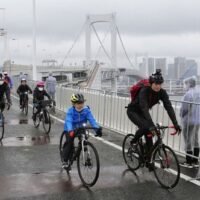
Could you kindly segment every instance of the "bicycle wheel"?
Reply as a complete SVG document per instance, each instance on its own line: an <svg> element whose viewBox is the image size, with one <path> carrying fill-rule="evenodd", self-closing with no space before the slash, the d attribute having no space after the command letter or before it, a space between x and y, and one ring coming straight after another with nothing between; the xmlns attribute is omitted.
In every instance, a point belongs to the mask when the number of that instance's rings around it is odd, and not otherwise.
<svg viewBox="0 0 200 200"><path fill-rule="evenodd" d="M59 146L59 150L60 154L61 162L63 162L63 148L66 141L65 133L64 132L61 134Z"/></svg>
<svg viewBox="0 0 200 200"><path fill-rule="evenodd" d="M28 100L26 100L25 99L24 106L25 115L28 115Z"/></svg>
<svg viewBox="0 0 200 200"><path fill-rule="evenodd" d="M158 147L154 153L153 156L153 163L155 164L156 168L154 169L154 173L157 180L161 186L168 189L173 188L178 184L180 176L180 168L178 159L173 150L169 147L165 145L161 145L163 146Z"/></svg>
<svg viewBox="0 0 200 200"><path fill-rule="evenodd" d="M2 113L0 113L0 141L3 139L4 135L4 117Z"/></svg>
<svg viewBox="0 0 200 200"><path fill-rule="evenodd" d="M90 187L94 185L98 179L99 175L100 167L100 163L98 153L95 147L89 142L88 141L86 145L84 145L84 149L82 149L79 153L78 157L77 162L78 173L81 180L84 185Z"/></svg>
<svg viewBox="0 0 200 200"><path fill-rule="evenodd" d="M39 112L36 116L36 119L37 120L33 121L35 127L38 128L40 123L40 115Z"/></svg>
<svg viewBox="0 0 200 200"><path fill-rule="evenodd" d="M43 127L46 134L48 134L50 132L51 128L51 121L50 116L48 111L46 109L46 115L47 115L45 119L44 110L43 113L42 121L43 123Z"/></svg>
<svg viewBox="0 0 200 200"><path fill-rule="evenodd" d="M126 135L124 139L122 148L123 156L124 160L126 164L130 170L136 170L140 167L139 154L135 152L131 146L131 141L134 137L134 135L133 134L129 134L127 135Z"/></svg>

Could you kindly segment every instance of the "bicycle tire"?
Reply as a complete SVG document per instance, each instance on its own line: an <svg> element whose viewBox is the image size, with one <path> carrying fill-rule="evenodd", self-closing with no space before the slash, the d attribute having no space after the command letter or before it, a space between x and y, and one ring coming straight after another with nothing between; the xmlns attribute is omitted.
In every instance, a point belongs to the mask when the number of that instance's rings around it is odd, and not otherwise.
<svg viewBox="0 0 200 200"><path fill-rule="evenodd" d="M2 124L0 126L0 133L1 135L0 140L1 142L4 136L4 129L5 131L4 124L4 117L2 113L1 112Z"/></svg>
<svg viewBox="0 0 200 200"><path fill-rule="evenodd" d="M178 183L180 178L180 168L178 159L176 155L172 149L170 147L163 144L163 145L157 148L153 154L153 159L152 161L156 168L154 168L154 173L157 180L161 186L167 189L171 189L175 187ZM173 180L169 184L169 180L167 181L164 179L172 177ZM166 178L164 177L164 173L166 173Z"/></svg>
<svg viewBox="0 0 200 200"><path fill-rule="evenodd" d="M44 112L43 110L43 114L42 121L44 130L46 134L50 134L49 133L51 129L51 120L49 112L46 110L47 117L48 123L45 123L45 119Z"/></svg>
<svg viewBox="0 0 200 200"><path fill-rule="evenodd" d="M99 156L97 151L93 144L87 141L87 144L83 147L85 148L81 150L78 155L77 162L78 173L81 180L83 184L84 185L88 187L92 187L97 182L99 175L100 169L100 165ZM94 160L91 159L91 156L92 151L93 151L95 158L96 164L96 168L94 172L94 176L91 181L85 179L91 177L92 172L94 165ZM89 170L89 176L84 177L82 169L82 165L86 170L88 172ZM87 152L87 155L84 153L85 158L87 158L83 163L82 161L83 157L82 159L83 152ZM89 149L90 147L90 151ZM88 157L89 155L90 157Z"/></svg>
<svg viewBox="0 0 200 200"><path fill-rule="evenodd" d="M62 152L63 154L63 148L64 144L66 141L66 137L64 137L65 135L65 133L63 132L60 137L59 148L60 155L61 161L62 163L63 161L63 157Z"/></svg>
<svg viewBox="0 0 200 200"><path fill-rule="evenodd" d="M25 100L24 107L26 117L28 114L28 100Z"/></svg>
<svg viewBox="0 0 200 200"><path fill-rule="evenodd" d="M140 166L140 158L139 154L133 151L131 147L130 142L134 137L134 135L133 134L129 134L127 135L126 135L123 141L122 150L124 160L126 164L130 170L137 170Z"/></svg>

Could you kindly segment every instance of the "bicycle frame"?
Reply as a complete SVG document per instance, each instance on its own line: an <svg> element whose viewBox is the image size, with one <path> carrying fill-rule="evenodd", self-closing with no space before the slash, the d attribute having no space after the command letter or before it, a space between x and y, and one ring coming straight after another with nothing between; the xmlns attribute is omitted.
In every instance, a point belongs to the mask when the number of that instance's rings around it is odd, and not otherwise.
<svg viewBox="0 0 200 200"><path fill-rule="evenodd" d="M165 131L164 128L167 128L168 127L163 127L163 129L160 129L156 135L157 136L157 140L156 141L148 152L144 152L146 153L144 154L139 155L143 158L144 162L146 162L148 157L149 159L150 157L150 162L152 162L152 156L153 154L156 150L157 148L158 150L159 146L163 145L163 141L162 140L164 136ZM144 150L144 143L143 145L140 141L139 143L140 149L143 148L143 152ZM154 136L150 133L147 137L152 137ZM172 135L175 133L170 134ZM159 129L159 126L158 127Z"/></svg>

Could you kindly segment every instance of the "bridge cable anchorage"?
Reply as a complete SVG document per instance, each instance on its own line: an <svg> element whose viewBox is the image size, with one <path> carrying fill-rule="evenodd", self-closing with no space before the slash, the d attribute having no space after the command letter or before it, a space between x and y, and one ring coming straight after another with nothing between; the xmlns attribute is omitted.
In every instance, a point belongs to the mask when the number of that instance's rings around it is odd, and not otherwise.
<svg viewBox="0 0 200 200"><path fill-rule="evenodd" d="M102 41L103 44L105 40L106 39L111 27L112 26L110 26L107 31L105 35L104 36L103 40ZM97 57L99 54L101 50L102 46L100 45L98 50L95 56L95 61L97 58Z"/></svg>
<svg viewBox="0 0 200 200"><path fill-rule="evenodd" d="M62 66L63 65L65 61L68 57L75 45L79 38L85 27L86 23L86 20L85 22L81 28L79 32L75 38L75 39L68 51L60 65Z"/></svg>
<svg viewBox="0 0 200 200"><path fill-rule="evenodd" d="M118 35L119 38L123 49L126 57L128 61L133 68L135 68L134 64L133 64L128 55L126 50L121 36L117 25L116 26L115 24Z"/></svg>
<svg viewBox="0 0 200 200"><path fill-rule="evenodd" d="M93 24L91 24L91 25L96 36L99 42L100 43L103 50L107 57L108 57L109 61L111 61L111 59L109 55L101 41L98 34L97 33L97 32Z"/></svg>

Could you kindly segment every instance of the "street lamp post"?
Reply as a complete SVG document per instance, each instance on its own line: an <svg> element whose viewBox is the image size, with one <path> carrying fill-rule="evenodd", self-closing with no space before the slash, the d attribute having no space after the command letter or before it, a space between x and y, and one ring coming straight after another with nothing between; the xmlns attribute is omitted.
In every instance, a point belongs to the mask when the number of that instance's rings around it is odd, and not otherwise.
<svg viewBox="0 0 200 200"><path fill-rule="evenodd" d="M32 68L33 75L33 80L37 81L35 80L37 80L37 75L36 60L36 11L35 0L33 0L33 46L32 44L33 48L33 53L32 57L33 67L32 65L33 69Z"/></svg>

